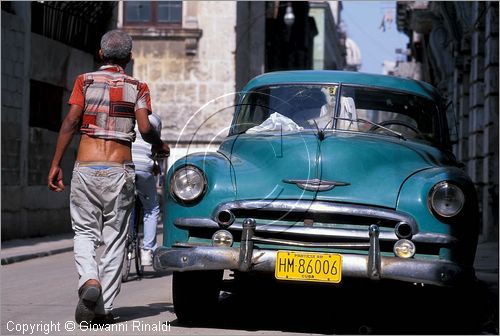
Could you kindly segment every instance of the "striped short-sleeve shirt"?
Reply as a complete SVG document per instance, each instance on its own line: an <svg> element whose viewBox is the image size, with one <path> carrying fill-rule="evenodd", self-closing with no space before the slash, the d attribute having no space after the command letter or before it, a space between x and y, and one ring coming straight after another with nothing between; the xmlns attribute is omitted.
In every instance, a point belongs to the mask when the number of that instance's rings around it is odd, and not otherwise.
<svg viewBox="0 0 500 336"><path fill-rule="evenodd" d="M80 75L76 80L68 104L81 106L83 110L83 117L80 132L96 138L121 140L131 142L135 141L135 111L142 108L151 111L150 93L147 84L125 74L123 68L117 65L107 65L100 67L97 71Z"/></svg>

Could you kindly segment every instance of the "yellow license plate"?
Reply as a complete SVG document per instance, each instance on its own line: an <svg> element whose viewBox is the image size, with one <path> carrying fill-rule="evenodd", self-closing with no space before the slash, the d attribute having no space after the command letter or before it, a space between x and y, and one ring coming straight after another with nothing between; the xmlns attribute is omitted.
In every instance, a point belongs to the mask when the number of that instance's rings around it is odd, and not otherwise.
<svg viewBox="0 0 500 336"><path fill-rule="evenodd" d="M278 251L275 266L275 278L283 280L306 281L311 281L337 283L341 281L342 258L340 254L328 253L296 252L294 251Z"/></svg>

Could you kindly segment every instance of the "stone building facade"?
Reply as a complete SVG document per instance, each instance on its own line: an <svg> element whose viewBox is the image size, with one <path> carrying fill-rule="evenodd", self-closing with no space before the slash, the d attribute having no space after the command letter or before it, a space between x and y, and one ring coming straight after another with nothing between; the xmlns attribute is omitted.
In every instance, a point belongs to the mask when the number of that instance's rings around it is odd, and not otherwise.
<svg viewBox="0 0 500 336"><path fill-rule="evenodd" d="M426 81L436 86L449 101L449 124L456 126L454 152L457 158L465 164L465 168L475 183L480 203L482 217L481 240L498 240L499 194L499 90L498 17L499 3L486 1L456 1L450 2L402 1L397 4L397 13L398 29L404 32L410 37L408 62L399 68L399 75L405 75Z"/></svg>
<svg viewBox="0 0 500 336"><path fill-rule="evenodd" d="M177 158L189 152L215 148L209 144L215 141L220 134L226 135L231 120L235 94L235 50L236 2L206 1L208 2L191 1L182 3L182 20L175 25L167 26L149 24L145 26L127 23L127 9L124 2L119 3L118 27L128 32L134 38L132 74L148 83L151 91L153 110L162 117L162 138L171 143L172 153L169 161L173 162Z"/></svg>

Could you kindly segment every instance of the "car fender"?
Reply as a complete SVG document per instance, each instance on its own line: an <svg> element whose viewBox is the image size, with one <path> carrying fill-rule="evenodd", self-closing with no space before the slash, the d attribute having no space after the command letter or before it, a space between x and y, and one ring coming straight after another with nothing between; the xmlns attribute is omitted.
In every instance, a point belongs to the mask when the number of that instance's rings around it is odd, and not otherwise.
<svg viewBox="0 0 500 336"><path fill-rule="evenodd" d="M188 238L188 231L177 228L174 224L174 220L179 218L190 217L207 217L207 214L211 214L214 208L222 202L230 202L235 200L236 194L236 190L234 180L234 170L229 160L223 154L216 152L211 153L196 153L188 155L176 161L169 170L167 176L164 191L164 224L167 228L168 235L164 235L164 246L170 247L177 242L185 242ZM205 175L207 182L206 190L202 198L196 202L188 204L182 203L175 199L171 191L171 179L174 172L185 165L193 165L202 171Z"/></svg>
<svg viewBox="0 0 500 336"><path fill-rule="evenodd" d="M446 251L442 251L441 257L448 259L457 259L467 263L473 262L479 229L479 213L477 205L477 193L471 180L464 171L456 167L450 166L445 167L438 167L421 170L408 177L402 185L398 197L397 206L397 210L409 214L415 218L419 229L419 233L436 233L449 235L457 239L457 243L462 246L461 252L454 256L446 255ZM451 218L444 218L434 214L428 203L428 196L433 186L442 181L447 181L456 185L463 191L465 198L465 203L463 208L459 214ZM463 256L470 256L464 259Z"/></svg>

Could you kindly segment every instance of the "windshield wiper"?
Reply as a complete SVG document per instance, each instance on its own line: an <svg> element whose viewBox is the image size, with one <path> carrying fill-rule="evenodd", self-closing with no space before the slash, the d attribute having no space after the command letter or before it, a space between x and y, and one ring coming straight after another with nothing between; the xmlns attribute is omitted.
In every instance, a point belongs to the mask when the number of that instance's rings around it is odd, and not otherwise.
<svg viewBox="0 0 500 336"><path fill-rule="evenodd" d="M316 121L316 120L313 119L313 121L316 127L318 139L321 141L323 141L325 138L325 132L324 132L327 127L328 127L330 123L333 119L330 119L323 129L320 129Z"/></svg>
<svg viewBox="0 0 500 336"><path fill-rule="evenodd" d="M372 126L376 126L388 132L392 135L394 135L399 138L406 141L407 140L402 134L398 132L393 130L374 122L367 120L359 118L355 119L346 118L338 117L334 117L334 119L341 120L343 120L355 122L359 122L371 124Z"/></svg>

